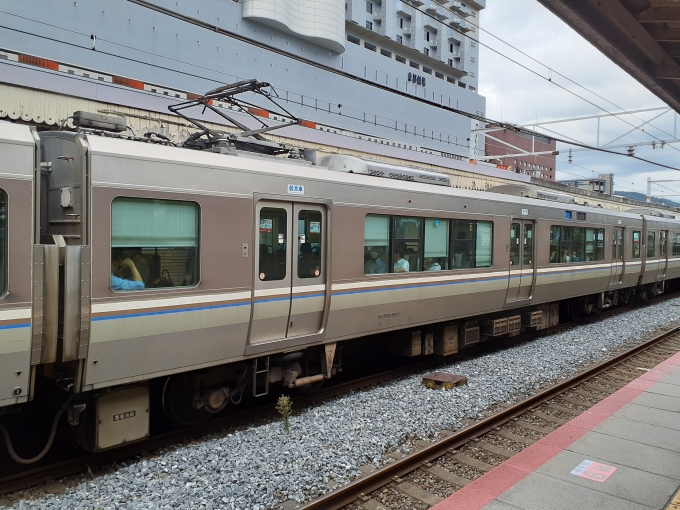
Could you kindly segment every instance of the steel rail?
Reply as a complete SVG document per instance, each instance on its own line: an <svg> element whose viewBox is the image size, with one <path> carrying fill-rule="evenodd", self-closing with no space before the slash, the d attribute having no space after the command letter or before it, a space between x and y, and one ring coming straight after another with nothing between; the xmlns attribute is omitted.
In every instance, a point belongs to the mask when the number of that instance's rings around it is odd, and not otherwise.
<svg viewBox="0 0 680 510"><path fill-rule="evenodd" d="M362 477L303 506L299 510L337 510L355 501L359 496L370 493L388 484L396 478L399 478L440 457L448 451L459 447L478 437L483 435L525 413L529 410L552 399L577 385L602 373L680 332L680 327L675 327L648 341L600 363L570 378L532 396L521 402L452 435L439 440L431 445L413 453L368 475Z"/></svg>
<svg viewBox="0 0 680 510"><path fill-rule="evenodd" d="M198 426L175 430L156 435L146 440L135 442L92 454L88 453L72 458L36 467L8 476L0 477L0 495L6 494L54 480L82 473L90 473L92 469L128 459L133 457L200 437L218 432L226 427L232 427L275 416L272 403L263 406L218 418ZM305 406L352 391L413 374L428 368L434 368L443 364L451 363L454 359L443 358L435 360L428 359L421 362L342 383L309 395L300 395L295 398L296 407ZM581 325L599 321L608 317L628 312L645 304L636 304L605 310L600 314L583 317L576 321L564 323L538 331L526 332L519 336L504 342L503 346L532 340L536 336L543 336ZM650 304L657 303L676 297L678 293L669 293L655 298ZM468 441L461 439L460 445ZM471 349L467 351L471 354L475 351ZM378 475L379 471L371 475ZM450 444L449 448L456 447ZM449 438L460 437L456 435ZM313 508L326 508L322 506Z"/></svg>

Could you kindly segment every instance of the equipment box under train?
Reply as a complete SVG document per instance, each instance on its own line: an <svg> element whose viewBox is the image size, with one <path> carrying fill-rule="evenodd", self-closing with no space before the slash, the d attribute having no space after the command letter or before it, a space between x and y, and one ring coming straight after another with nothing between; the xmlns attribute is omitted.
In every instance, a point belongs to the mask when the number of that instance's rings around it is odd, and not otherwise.
<svg viewBox="0 0 680 510"><path fill-rule="evenodd" d="M94 452L149 437L149 387L144 385L97 395L88 403L85 410L80 417L80 422L76 430L78 443L88 450Z"/></svg>

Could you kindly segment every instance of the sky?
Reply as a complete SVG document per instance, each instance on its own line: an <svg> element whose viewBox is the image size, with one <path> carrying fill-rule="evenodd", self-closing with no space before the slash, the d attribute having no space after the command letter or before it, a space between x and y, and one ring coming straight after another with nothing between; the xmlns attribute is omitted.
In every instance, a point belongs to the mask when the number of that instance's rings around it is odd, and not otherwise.
<svg viewBox="0 0 680 510"><path fill-rule="evenodd" d="M487 0L487 8L481 13L479 86L480 92L487 100L487 118L521 124L659 107L669 107L641 85L535 0ZM558 143L557 180L593 177L600 173L614 173L615 190L646 192L647 179L679 181L652 184L652 195L680 201L680 172L660 168L631 158L588 151L572 152L573 164L567 162L568 147ZM645 131L635 130L614 144L673 139L675 130L680 130L680 115L660 110L600 119L599 144L604 145L658 115L663 114L645 126ZM544 132L549 135L568 137L593 145L597 144L597 119L545 126L559 134ZM680 143L654 149L650 146L636 147L635 155L657 162L680 168ZM537 60L540 65L502 42L506 42ZM613 150L626 153L626 147Z"/></svg>

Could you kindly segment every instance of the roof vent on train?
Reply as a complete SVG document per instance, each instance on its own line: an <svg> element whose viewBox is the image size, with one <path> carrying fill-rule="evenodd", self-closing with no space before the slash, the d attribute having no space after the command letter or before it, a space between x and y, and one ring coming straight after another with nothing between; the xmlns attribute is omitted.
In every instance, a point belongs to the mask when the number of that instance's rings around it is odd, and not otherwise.
<svg viewBox="0 0 680 510"><path fill-rule="evenodd" d="M501 185L489 188L485 191L496 193L538 199L567 204L577 204L574 198L568 195L557 193L548 192L537 188L519 185L507 184L509 185Z"/></svg>
<svg viewBox="0 0 680 510"><path fill-rule="evenodd" d="M361 159L357 157L336 154L323 156L317 159L316 165L326 167L331 170L352 173L368 175L392 179L445 186L451 187L451 182L450 177L444 174L427 171L415 168L392 165L385 163Z"/></svg>
<svg viewBox="0 0 680 510"><path fill-rule="evenodd" d="M644 208L632 208L625 211L625 212L630 213L643 215L657 217L672 219L674 219L677 217L674 215L666 214L658 210L642 207Z"/></svg>

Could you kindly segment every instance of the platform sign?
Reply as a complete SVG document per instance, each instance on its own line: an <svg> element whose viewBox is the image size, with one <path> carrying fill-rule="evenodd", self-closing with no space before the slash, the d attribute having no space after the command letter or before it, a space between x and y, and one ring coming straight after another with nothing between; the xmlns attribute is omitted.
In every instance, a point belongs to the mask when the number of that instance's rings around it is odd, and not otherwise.
<svg viewBox="0 0 680 510"><path fill-rule="evenodd" d="M597 482L602 483L607 481L608 479L618 468L589 460L585 460L570 472L571 474Z"/></svg>

